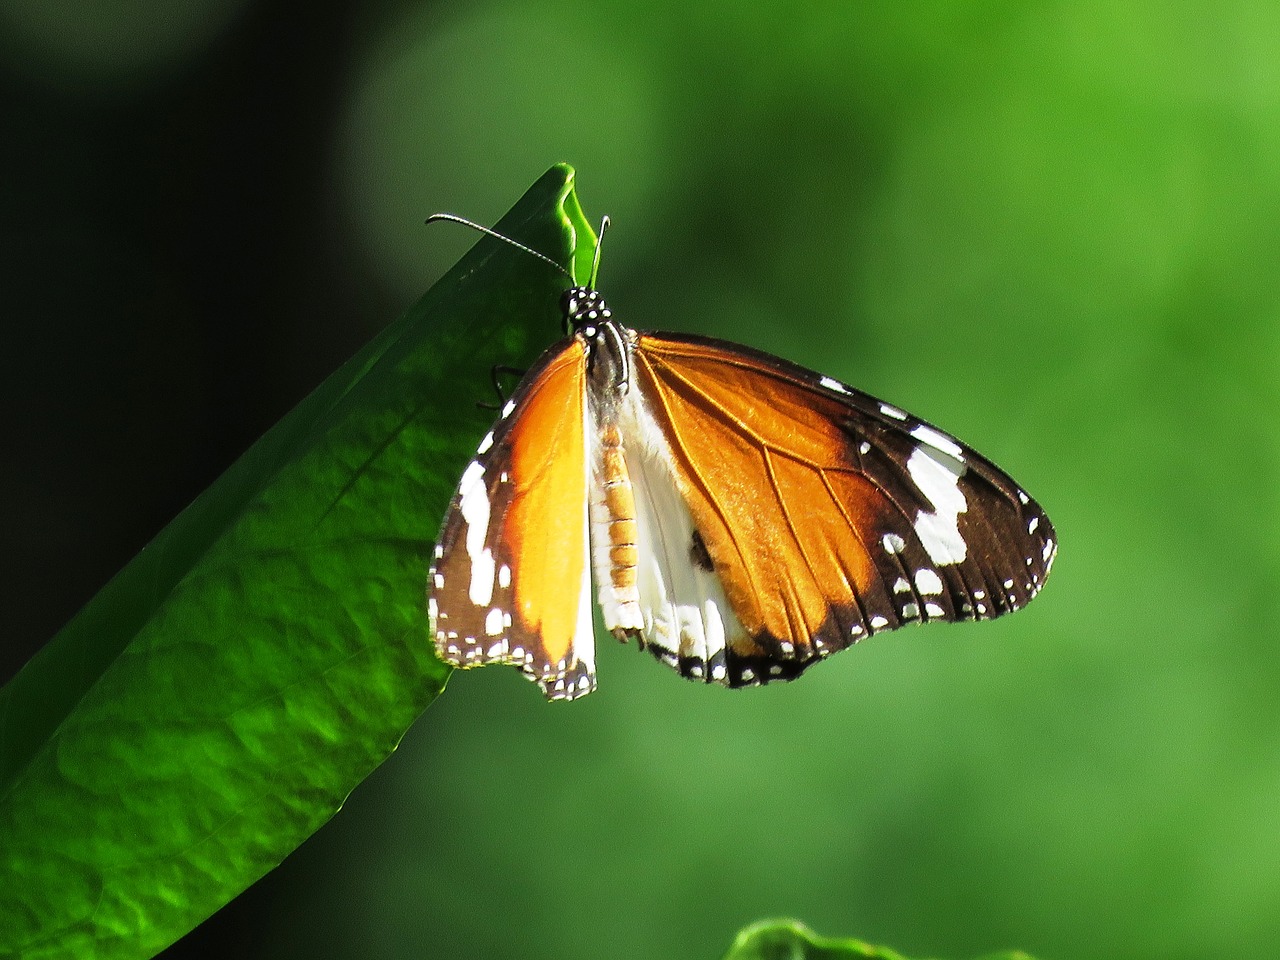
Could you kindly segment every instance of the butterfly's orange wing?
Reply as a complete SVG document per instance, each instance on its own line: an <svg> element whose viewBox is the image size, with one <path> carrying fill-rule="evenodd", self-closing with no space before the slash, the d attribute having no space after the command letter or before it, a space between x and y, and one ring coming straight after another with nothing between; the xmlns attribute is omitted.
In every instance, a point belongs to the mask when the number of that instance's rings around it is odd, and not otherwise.
<svg viewBox="0 0 1280 960"><path fill-rule="evenodd" d="M917 621L989 618L1020 607L1041 588L1056 549L1053 529L1040 507L990 461L928 424L856 390L789 363L737 345L701 338L645 333L636 338L634 369L644 408L665 440L676 481L696 532L690 555L708 557L738 624L727 638L727 668L715 677L666 641L669 662L686 674L736 685L797 676L807 665L867 635ZM661 657L665 638L654 638Z"/></svg>
<svg viewBox="0 0 1280 960"><path fill-rule="evenodd" d="M551 699L569 699L594 690L595 677L587 537L587 467L584 441L586 352L580 338L571 338L551 348L525 376L464 474L443 525L431 573L430 611L438 656L452 665L467 668L496 662L514 665L540 684Z"/></svg>

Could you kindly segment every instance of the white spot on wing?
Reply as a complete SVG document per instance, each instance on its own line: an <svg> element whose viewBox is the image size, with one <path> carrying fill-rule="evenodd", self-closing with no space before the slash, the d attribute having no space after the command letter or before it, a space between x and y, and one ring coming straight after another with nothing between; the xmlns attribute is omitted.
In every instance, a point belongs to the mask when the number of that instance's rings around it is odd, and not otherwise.
<svg viewBox="0 0 1280 960"><path fill-rule="evenodd" d="M478 557L472 558L471 577L469 588L469 597L476 606L486 606L491 602L494 582L494 568L495 564L490 550L486 546Z"/></svg>
<svg viewBox="0 0 1280 960"><path fill-rule="evenodd" d="M883 546L886 552L891 555L898 555L905 547L905 542L902 537L895 533L888 533L883 536L882 540Z"/></svg>
<svg viewBox="0 0 1280 960"><path fill-rule="evenodd" d="M935 448L918 445L908 460L908 470L915 485L934 508L934 512L918 511L914 527L932 561L937 565L958 564L967 558L967 545L958 529L958 516L967 510L967 501L959 486L959 479L965 469L963 463Z"/></svg>
<svg viewBox="0 0 1280 960"><path fill-rule="evenodd" d="M503 630L503 614L500 609L495 607L489 610L485 622L485 629L486 635L493 636L497 636L501 634ZM490 656L497 656L491 653Z"/></svg>
<svg viewBox="0 0 1280 960"><path fill-rule="evenodd" d="M963 462L963 450L953 439L924 424L920 424L911 431L911 435L925 443Z"/></svg>
<svg viewBox="0 0 1280 960"><path fill-rule="evenodd" d="M829 377L823 376L820 382L823 387L842 394L848 394L849 392L845 385Z"/></svg>
<svg viewBox="0 0 1280 960"><path fill-rule="evenodd" d="M465 470L459 485L459 510L467 527L465 545L471 564L471 577L469 587L469 598L478 606L487 606L491 600L494 574L494 563L491 552L486 544L490 514L490 505L487 488L484 479L484 467L477 461L472 461Z"/></svg>
<svg viewBox="0 0 1280 960"><path fill-rule="evenodd" d="M880 403L880 410L883 414L896 420L905 421L908 415L903 411L886 403Z"/></svg>
<svg viewBox="0 0 1280 960"><path fill-rule="evenodd" d="M936 571L926 568L916 571L915 580L917 591L924 596L941 594L943 590L943 583Z"/></svg>
<svg viewBox="0 0 1280 960"><path fill-rule="evenodd" d="M494 440L494 434L491 429L482 440L478 448L477 453L482 456L485 453L492 447Z"/></svg>

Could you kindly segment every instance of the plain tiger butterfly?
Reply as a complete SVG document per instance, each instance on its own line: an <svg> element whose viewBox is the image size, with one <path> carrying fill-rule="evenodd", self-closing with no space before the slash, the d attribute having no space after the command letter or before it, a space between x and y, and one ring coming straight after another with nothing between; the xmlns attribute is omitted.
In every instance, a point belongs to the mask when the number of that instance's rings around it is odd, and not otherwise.
<svg viewBox="0 0 1280 960"><path fill-rule="evenodd" d="M810 665L870 635L918 622L988 619L1018 609L1042 588L1056 553L1055 531L1040 506L991 461L920 418L821 374L744 346L699 336L637 331L619 324L595 287L599 241L590 285L569 288L561 299L567 336L547 349L521 379L462 476L435 547L428 613L440 659L462 669L497 663L517 667L553 700L578 698L596 688L591 572L604 626L619 640L633 639L687 679L738 687L796 678ZM568 271L538 252L460 217L431 217L464 223Z"/></svg>

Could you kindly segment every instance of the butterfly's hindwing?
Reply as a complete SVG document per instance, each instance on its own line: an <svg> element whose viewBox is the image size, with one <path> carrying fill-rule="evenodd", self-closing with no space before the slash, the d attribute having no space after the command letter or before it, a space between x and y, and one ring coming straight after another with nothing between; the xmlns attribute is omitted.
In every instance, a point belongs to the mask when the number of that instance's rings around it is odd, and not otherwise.
<svg viewBox="0 0 1280 960"><path fill-rule="evenodd" d="M657 426L645 419L643 408L633 404L626 414L626 456L635 494L638 536L638 597L642 620L641 637L653 655L690 679L726 683L736 666L729 648L742 643L746 635L727 599L677 485L664 440L654 432Z"/></svg>
<svg viewBox="0 0 1280 960"><path fill-rule="evenodd" d="M431 571L429 608L437 652L441 659L462 669L499 662L514 665L540 684L551 699L570 699L595 689L594 642L591 619L587 535L587 475L584 396L586 357L581 340L574 338L552 347L529 371L503 409L503 415L467 467L444 522Z"/></svg>

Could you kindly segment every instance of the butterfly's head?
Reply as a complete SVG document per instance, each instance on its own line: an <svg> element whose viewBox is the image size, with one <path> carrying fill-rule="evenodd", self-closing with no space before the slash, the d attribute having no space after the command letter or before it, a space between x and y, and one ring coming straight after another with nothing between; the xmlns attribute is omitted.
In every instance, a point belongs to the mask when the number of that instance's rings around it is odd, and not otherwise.
<svg viewBox="0 0 1280 960"><path fill-rule="evenodd" d="M561 300L561 307L565 320L567 332L586 331L588 336L592 335L590 328L611 321L611 311L601 294L594 289L584 286L575 286L566 291Z"/></svg>

